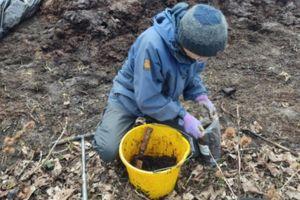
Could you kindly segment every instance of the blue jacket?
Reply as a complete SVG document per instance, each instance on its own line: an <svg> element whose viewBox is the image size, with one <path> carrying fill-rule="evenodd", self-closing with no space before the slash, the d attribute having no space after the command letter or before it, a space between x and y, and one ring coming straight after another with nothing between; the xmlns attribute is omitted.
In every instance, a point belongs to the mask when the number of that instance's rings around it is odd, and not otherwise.
<svg viewBox="0 0 300 200"><path fill-rule="evenodd" d="M160 121L172 120L178 117L183 117L186 112L180 103L179 98L182 93L185 100L194 100L198 95L208 93L200 78L199 73L204 69L205 63L195 62L183 54L176 41L177 24L179 20L187 10L187 4L180 3L171 9L169 8L155 16L153 25L140 35L131 47L127 58L118 74L114 79L109 101L118 101L127 111L136 116L149 116Z"/></svg>

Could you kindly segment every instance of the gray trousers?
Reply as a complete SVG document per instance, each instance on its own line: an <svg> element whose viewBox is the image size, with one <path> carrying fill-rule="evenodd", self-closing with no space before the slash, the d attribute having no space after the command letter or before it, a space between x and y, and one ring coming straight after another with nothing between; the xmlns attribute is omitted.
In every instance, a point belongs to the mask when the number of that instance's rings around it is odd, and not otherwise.
<svg viewBox="0 0 300 200"><path fill-rule="evenodd" d="M102 118L101 122L99 123L95 133L93 144L94 148L98 153L101 159L106 162L110 162L114 160L118 154L118 150L120 142L125 133L131 129L134 124L137 117L132 115L125 110L120 104L113 102L109 102L105 109ZM178 124L178 119L163 122L159 122L171 126L177 129L183 133L183 127ZM195 142L189 135L185 135L189 141L191 145L195 157L199 155L199 150L195 148ZM150 118L146 118L151 122L158 122L158 121Z"/></svg>

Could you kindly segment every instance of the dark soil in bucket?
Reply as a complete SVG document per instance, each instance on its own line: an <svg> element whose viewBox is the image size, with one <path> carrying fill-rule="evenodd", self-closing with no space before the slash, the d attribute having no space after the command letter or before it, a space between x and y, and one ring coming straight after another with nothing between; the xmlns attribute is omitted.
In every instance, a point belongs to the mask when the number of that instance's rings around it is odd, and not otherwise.
<svg viewBox="0 0 300 200"><path fill-rule="evenodd" d="M150 156L146 155L142 156L135 155L131 161L130 163L134 166L135 166L138 159L142 161L143 162L142 169L148 171L153 171L161 169L170 167L176 165L176 157L172 156L173 157L167 156Z"/></svg>

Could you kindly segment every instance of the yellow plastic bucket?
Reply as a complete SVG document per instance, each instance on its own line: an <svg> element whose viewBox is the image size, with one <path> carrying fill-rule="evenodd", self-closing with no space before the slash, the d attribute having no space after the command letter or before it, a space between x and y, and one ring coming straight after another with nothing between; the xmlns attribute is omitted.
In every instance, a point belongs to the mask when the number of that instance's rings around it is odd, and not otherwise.
<svg viewBox="0 0 300 200"><path fill-rule="evenodd" d="M177 130L165 125L157 124L146 124L134 128L125 134L121 141L119 148L119 154L122 161L126 167L129 177L130 182L139 190L146 194L150 198L154 199L165 196L173 190L177 180L181 167L185 161L190 152L190 146L187 140ZM130 164L131 158L139 153L140 147L146 127L152 127L153 129L147 148L144 155L155 156L174 156L177 158L177 162L175 166L159 171L147 171L139 169Z"/></svg>

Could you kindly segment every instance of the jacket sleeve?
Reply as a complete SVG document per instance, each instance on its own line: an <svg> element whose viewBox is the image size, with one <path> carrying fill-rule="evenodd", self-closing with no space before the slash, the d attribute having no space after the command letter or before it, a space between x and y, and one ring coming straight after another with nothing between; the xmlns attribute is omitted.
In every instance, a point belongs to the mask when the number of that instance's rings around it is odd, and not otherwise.
<svg viewBox="0 0 300 200"><path fill-rule="evenodd" d="M164 80L163 76L161 72L161 66L158 53L154 48L148 48L139 48L135 55L134 64L134 88L135 98L138 106L142 113L160 121L172 120L179 116L182 117L184 116L186 112L179 102L173 101L171 97L164 96L162 92L163 84Z"/></svg>
<svg viewBox="0 0 300 200"><path fill-rule="evenodd" d="M200 76L200 74L203 70L205 66L205 64L203 63L196 63L193 65L195 65L193 69L190 73L191 73L189 77L190 77L184 90L183 94L184 100L195 100L197 96L204 94L207 94L207 90Z"/></svg>

